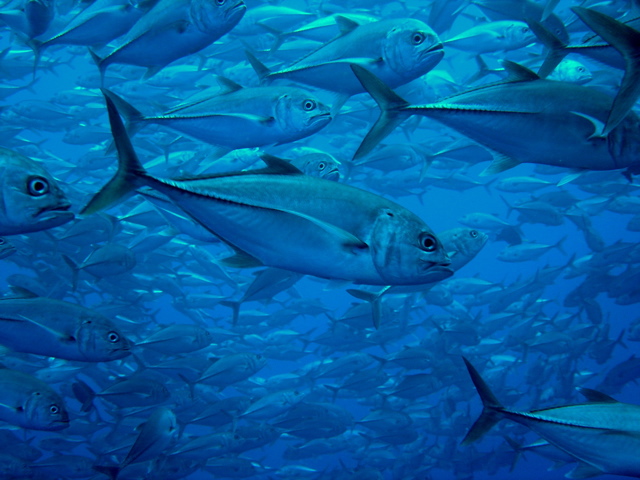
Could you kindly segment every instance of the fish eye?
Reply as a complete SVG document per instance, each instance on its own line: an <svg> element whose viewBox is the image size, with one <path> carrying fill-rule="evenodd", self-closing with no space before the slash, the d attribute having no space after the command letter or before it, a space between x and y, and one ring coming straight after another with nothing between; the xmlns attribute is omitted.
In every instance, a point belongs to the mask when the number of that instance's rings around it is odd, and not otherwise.
<svg viewBox="0 0 640 480"><path fill-rule="evenodd" d="M2 238L0 238L0 245L1 245L5 244L5 240Z"/></svg>
<svg viewBox="0 0 640 480"><path fill-rule="evenodd" d="M423 249L428 252L432 252L436 250L437 243L435 238L433 235L429 234L423 234L420 238L420 244Z"/></svg>
<svg viewBox="0 0 640 480"><path fill-rule="evenodd" d="M415 32L412 36L412 43L415 45L419 45L424 42L424 41L426 37L423 33L419 32Z"/></svg>
<svg viewBox="0 0 640 480"><path fill-rule="evenodd" d="M476 230L472 230L471 229L470 234L472 238L477 238L478 236L478 232Z"/></svg>
<svg viewBox="0 0 640 480"><path fill-rule="evenodd" d="M303 102L303 109L306 111L310 111L316 108L316 102L310 99L308 99Z"/></svg>
<svg viewBox="0 0 640 480"><path fill-rule="evenodd" d="M585 69L584 67L580 67L579 66L578 71L582 73L583 71L584 73Z"/></svg>
<svg viewBox="0 0 640 480"><path fill-rule="evenodd" d="M522 27L522 31L523 33L527 33L529 31L529 27Z"/></svg>
<svg viewBox="0 0 640 480"><path fill-rule="evenodd" d="M318 170L322 170L325 169L326 165L324 162L320 162L318 165Z"/></svg>
<svg viewBox="0 0 640 480"><path fill-rule="evenodd" d="M44 195L49 192L49 184L48 180L42 177L37 176L35 177L31 177L28 181L27 185L29 194L36 197Z"/></svg>
<svg viewBox="0 0 640 480"><path fill-rule="evenodd" d="M112 331L108 333L108 338L109 342L114 343L118 342L120 338L118 334L117 333Z"/></svg>
<svg viewBox="0 0 640 480"><path fill-rule="evenodd" d="M49 406L49 411L52 415L56 415L60 413L60 409L57 405L53 404Z"/></svg>
<svg viewBox="0 0 640 480"><path fill-rule="evenodd" d="M221 6L225 4L226 2L226 0L215 0L216 4L219 6Z"/></svg>

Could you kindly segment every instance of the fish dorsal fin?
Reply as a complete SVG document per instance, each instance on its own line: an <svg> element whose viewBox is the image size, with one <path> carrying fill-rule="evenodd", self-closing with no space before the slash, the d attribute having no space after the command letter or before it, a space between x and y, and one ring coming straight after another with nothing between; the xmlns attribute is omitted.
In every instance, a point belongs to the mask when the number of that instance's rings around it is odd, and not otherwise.
<svg viewBox="0 0 640 480"><path fill-rule="evenodd" d="M220 86L222 87L223 91L220 95L232 93L244 89L241 85L226 77L222 76L218 76L217 80Z"/></svg>
<svg viewBox="0 0 640 480"><path fill-rule="evenodd" d="M269 168L264 173L284 174L297 175L303 175L304 173L288 161L278 157L265 153L261 154L261 158L267 166Z"/></svg>
<svg viewBox="0 0 640 480"><path fill-rule="evenodd" d="M504 81L509 82L514 82L529 81L538 80L541 78L536 73L520 64L507 60L503 60L502 63L503 66L508 73L508 78Z"/></svg>
<svg viewBox="0 0 640 480"><path fill-rule="evenodd" d="M350 33L360 26L358 23L345 17L341 15L336 15L334 18L335 22L339 29L342 36L346 35Z"/></svg>
<svg viewBox="0 0 640 480"><path fill-rule="evenodd" d="M579 386L578 390L581 394L585 396L589 402L604 403L619 403L618 401L608 395L598 391L592 389L580 387Z"/></svg>

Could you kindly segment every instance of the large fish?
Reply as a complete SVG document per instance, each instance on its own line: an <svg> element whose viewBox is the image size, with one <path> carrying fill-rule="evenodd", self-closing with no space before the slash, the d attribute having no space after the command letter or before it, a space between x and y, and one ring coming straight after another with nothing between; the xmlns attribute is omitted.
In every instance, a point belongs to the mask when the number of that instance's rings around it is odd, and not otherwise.
<svg viewBox="0 0 640 480"><path fill-rule="evenodd" d="M16 152L0 147L0 235L12 235L32 232L49 229L71 221L74 217L73 213L68 211L70 204L52 176L43 168L32 160Z"/></svg>
<svg viewBox="0 0 640 480"><path fill-rule="evenodd" d="M149 122L167 127L204 142L233 149L263 146L278 143L286 143L306 137L324 128L332 120L329 110L314 96L303 90L291 87L270 87L244 88L227 80L228 89L226 93L175 108L162 115L146 116L111 91L104 90L105 94L114 102L125 117L132 132Z"/></svg>
<svg viewBox="0 0 640 480"><path fill-rule="evenodd" d="M640 406L619 402L604 394L588 389L580 389L590 402L583 404L571 405L524 412L507 409L501 405L474 367L464 359L471 378L481 398L484 407L481 415L463 440L463 444L469 444L477 440L500 420L506 418L528 427L541 437L570 455L580 463L571 474L570 478L584 478L605 473L640 478Z"/></svg>
<svg viewBox="0 0 640 480"><path fill-rule="evenodd" d="M70 360L93 362L111 361L128 356L132 345L108 318L82 306L48 298L9 298L0 300L0 344L18 352L29 353Z"/></svg>
<svg viewBox="0 0 640 480"><path fill-rule="evenodd" d="M69 426L69 417L62 399L52 388L42 381L28 374L3 368L0 372L0 420L26 429L50 431L61 430Z"/></svg>
<svg viewBox="0 0 640 480"><path fill-rule="evenodd" d="M235 265L245 266L261 264L326 278L351 280L359 283L388 285L419 284L440 271L445 271L449 261L441 243L432 231L419 217L397 204L368 192L335 182L304 175L292 165L272 157L266 157L269 167L261 170L197 177L190 179L170 180L154 177L145 172L134 151L114 104L107 95L106 100L113 134L118 152L119 168L113 179L84 208L84 214L96 212L131 194L138 187L149 186L166 196L195 220L217 235L238 252L235 258Z"/></svg>
<svg viewBox="0 0 640 480"><path fill-rule="evenodd" d="M605 136L598 136L612 106L612 98L602 92L579 85L542 79L531 71L517 64L505 61L505 67L511 75L504 81L468 90L435 103L423 105L411 105L392 91L371 73L357 65L351 67L383 111L354 156L363 156L405 119L412 115L422 115L436 120L454 129L495 152L495 158L484 174L501 172L522 163L532 163L560 166L574 169L603 170L627 169L625 175L640 173L640 117L632 111L614 130Z"/></svg>

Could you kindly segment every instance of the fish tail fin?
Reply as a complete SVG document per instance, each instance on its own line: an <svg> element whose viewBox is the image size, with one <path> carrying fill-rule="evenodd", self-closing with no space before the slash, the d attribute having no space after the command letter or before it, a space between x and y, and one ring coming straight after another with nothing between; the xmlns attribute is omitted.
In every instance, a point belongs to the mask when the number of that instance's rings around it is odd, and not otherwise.
<svg viewBox="0 0 640 480"><path fill-rule="evenodd" d="M86 383L79 379L77 382L72 385L72 390L77 400L82 403L81 412L89 412L93 407L93 402L96 396L95 392Z"/></svg>
<svg viewBox="0 0 640 480"><path fill-rule="evenodd" d="M76 263L69 257L68 256L63 254L62 257L66 264L68 265L72 272L72 287L73 291L76 291L78 282L79 270L80 270Z"/></svg>
<svg viewBox="0 0 640 480"><path fill-rule="evenodd" d="M122 469L118 466L101 466L97 465L99 466L94 466L92 467L94 470L107 476L112 480L117 480L117 478L121 470Z"/></svg>
<svg viewBox="0 0 640 480"><path fill-rule="evenodd" d="M41 59L42 53L44 49L44 42L40 41L36 39L32 39L28 42L28 46L33 50L34 54L33 76L33 80L35 80L38 67Z"/></svg>
<svg viewBox="0 0 640 480"><path fill-rule="evenodd" d="M259 77L261 83L265 82L268 78L271 73L270 69L267 67L259 60L250 51L246 50L245 55L249 63Z"/></svg>
<svg viewBox="0 0 640 480"><path fill-rule="evenodd" d="M376 330L379 329L380 324L381 320L382 308L381 301L382 295L387 291L386 287L385 289L378 293L374 293L362 290L354 289L347 289L347 293L354 297L358 299L363 300L371 304L372 310L373 323Z"/></svg>
<svg viewBox="0 0 640 480"><path fill-rule="evenodd" d="M118 155L118 170L114 176L89 202L80 213L85 215L97 212L131 195L140 185L139 179L145 176L146 172L135 152L115 104L109 95L105 95L111 129Z"/></svg>
<svg viewBox="0 0 640 480"><path fill-rule="evenodd" d="M572 11L591 29L620 53L625 61L625 73L619 90L615 98L605 126L601 136L607 136L629 113L640 95L640 50L640 31L633 28L609 16L594 10L582 7L573 7Z"/></svg>
<svg viewBox="0 0 640 480"><path fill-rule="evenodd" d="M528 19L527 24L536 37L549 49L546 57L537 74L542 78L546 78L553 71L569 52L570 50L565 42L558 37L539 22L534 20Z"/></svg>
<svg viewBox="0 0 640 480"><path fill-rule="evenodd" d="M240 308L241 302L237 301L221 301L220 304L224 306L226 306L232 309L232 326L236 326L239 318Z"/></svg>
<svg viewBox="0 0 640 480"><path fill-rule="evenodd" d="M363 87L373 98L381 109L381 113L377 121L365 137L358 149L354 155L354 160L367 154L383 139L387 136L403 121L412 114L402 111L410 104L397 94L373 74L364 68L352 63L351 68Z"/></svg>
<svg viewBox="0 0 640 480"><path fill-rule="evenodd" d="M190 393L190 396L191 400L195 400L195 386L197 385L197 381L192 381L185 376L179 373L178 376L188 385Z"/></svg>
<svg viewBox="0 0 640 480"><path fill-rule="evenodd" d="M473 425L461 443L463 445L468 445L474 442L480 438L492 428L501 418L499 413L503 408L500 403L477 371L469 361L463 357L466 367L483 404L483 411Z"/></svg>
<svg viewBox="0 0 640 480"><path fill-rule="evenodd" d="M563 244L567 239L569 237L565 236L557 242L555 246L562 254L566 256L568 255L564 248Z"/></svg>
<svg viewBox="0 0 640 480"><path fill-rule="evenodd" d="M104 96L110 99L116 107L117 111L125 120L125 126L127 134L131 137L140 129L144 121L144 115L132 105L118 95L111 91L103 88L101 90Z"/></svg>
<svg viewBox="0 0 640 480"><path fill-rule="evenodd" d="M90 47L88 50L92 59L97 66L99 70L100 76L100 83L101 87L104 87L104 82L106 71L108 65L104 62L104 58L98 56Z"/></svg>

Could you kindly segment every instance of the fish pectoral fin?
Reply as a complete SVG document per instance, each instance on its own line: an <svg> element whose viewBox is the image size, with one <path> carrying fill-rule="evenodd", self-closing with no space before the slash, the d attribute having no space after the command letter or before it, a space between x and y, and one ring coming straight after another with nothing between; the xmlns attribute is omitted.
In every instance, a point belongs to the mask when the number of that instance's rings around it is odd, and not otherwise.
<svg viewBox="0 0 640 480"><path fill-rule="evenodd" d="M291 214L309 221L329 233L333 236L338 238L338 242L348 249L353 249L353 253L358 253L358 251L368 250L369 246L368 244L351 233L335 225L323 221L314 217L298 212L284 209L280 209L280 211Z"/></svg>
<svg viewBox="0 0 640 480"><path fill-rule="evenodd" d="M508 170L520 164L521 163L517 160L497 152L493 152L494 158L490 165L479 175L484 176L500 173L504 171Z"/></svg>
<svg viewBox="0 0 640 480"><path fill-rule="evenodd" d="M603 471L591 465L584 463L579 463L572 471L565 475L566 478L575 479L583 479L592 477L603 474Z"/></svg>
<svg viewBox="0 0 640 480"><path fill-rule="evenodd" d="M41 323L29 318L22 315L19 315L23 320L28 322L39 327L53 335L62 341L67 342L74 342L77 340L73 337L63 332L61 332Z"/></svg>
<svg viewBox="0 0 640 480"><path fill-rule="evenodd" d="M581 176L586 173L586 170L580 169L575 169L571 171L571 173L562 178L557 184L557 186L562 186L573 181Z"/></svg>
<svg viewBox="0 0 640 480"><path fill-rule="evenodd" d="M536 73L520 64L507 60L503 60L502 64L508 74L508 76L505 82L516 82L529 81L540 80L540 77Z"/></svg>
<svg viewBox="0 0 640 480"><path fill-rule="evenodd" d="M571 111L571 113L577 116L585 119L591 123L594 129L593 133L586 139L590 140L596 138L603 138L603 139L607 137L607 135L602 135L605 127L605 123L589 115L579 112L575 111Z"/></svg>

